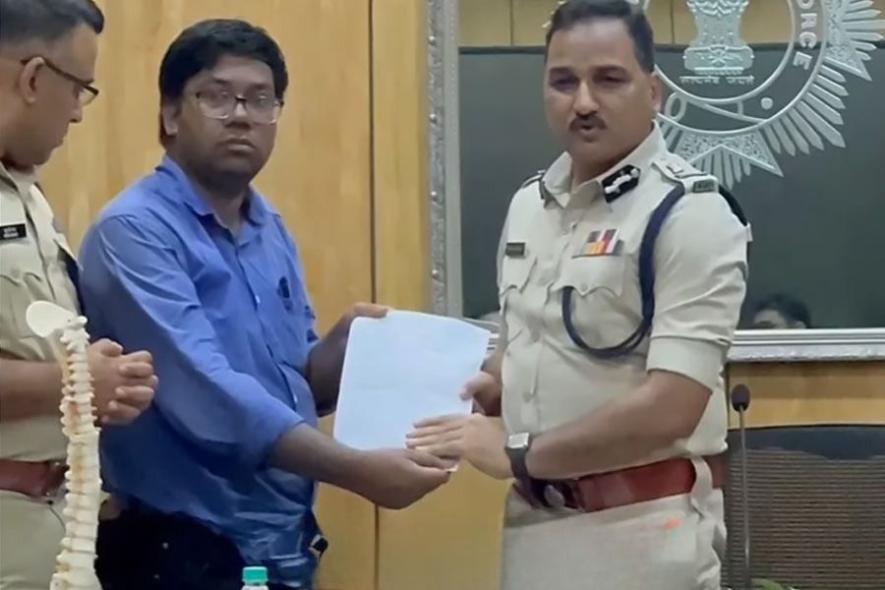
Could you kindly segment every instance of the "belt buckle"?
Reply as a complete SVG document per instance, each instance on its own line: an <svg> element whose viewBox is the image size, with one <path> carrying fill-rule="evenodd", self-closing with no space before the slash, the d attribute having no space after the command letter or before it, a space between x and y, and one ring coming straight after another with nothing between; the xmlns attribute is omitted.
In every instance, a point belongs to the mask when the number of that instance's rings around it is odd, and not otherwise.
<svg viewBox="0 0 885 590"><path fill-rule="evenodd" d="M563 509L566 505L566 496L554 483L547 483L543 489L543 498L544 502L548 507L556 509Z"/></svg>
<svg viewBox="0 0 885 590"><path fill-rule="evenodd" d="M47 470L47 476L45 482L44 488L41 492L41 497L45 499L50 499L55 498L62 485L64 480L64 476L67 466L65 462L56 460L46 462Z"/></svg>

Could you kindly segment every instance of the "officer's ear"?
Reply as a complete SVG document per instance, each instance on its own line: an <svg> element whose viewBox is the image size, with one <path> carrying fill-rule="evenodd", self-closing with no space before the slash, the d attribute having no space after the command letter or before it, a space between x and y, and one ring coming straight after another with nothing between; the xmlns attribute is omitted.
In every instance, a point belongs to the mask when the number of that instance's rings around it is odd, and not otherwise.
<svg viewBox="0 0 885 590"><path fill-rule="evenodd" d="M26 62L21 70L17 80L17 89L25 102L30 105L35 103L37 99L38 74L45 65L45 60L41 57L34 57Z"/></svg>
<svg viewBox="0 0 885 590"><path fill-rule="evenodd" d="M664 90L660 78L656 72L649 73L650 79L650 91L652 95L651 97L653 106L656 113L660 112L662 107Z"/></svg>
<svg viewBox="0 0 885 590"><path fill-rule="evenodd" d="M160 120L161 130L161 137L170 138L177 136L179 127L178 123L178 119L181 112L181 103L178 101L164 101L161 106Z"/></svg>

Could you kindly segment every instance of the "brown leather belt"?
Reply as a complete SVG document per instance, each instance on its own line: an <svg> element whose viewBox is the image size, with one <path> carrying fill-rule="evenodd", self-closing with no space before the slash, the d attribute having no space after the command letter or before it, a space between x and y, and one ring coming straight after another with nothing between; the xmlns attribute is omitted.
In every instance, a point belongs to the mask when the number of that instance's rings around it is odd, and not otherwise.
<svg viewBox="0 0 885 590"><path fill-rule="evenodd" d="M693 488L696 478L695 469L690 459L676 458L642 466L605 473L588 475L577 479L563 480L532 480L528 482L518 481L514 486L517 492L534 507L561 508L565 507L586 512L592 512L689 493ZM714 489L723 488L726 477L726 461L723 454L704 458L711 470Z"/></svg>
<svg viewBox="0 0 885 590"><path fill-rule="evenodd" d="M67 466L62 462L52 461L34 462L0 459L0 490L10 491L25 495L35 499L44 499L55 495L64 482Z"/></svg>

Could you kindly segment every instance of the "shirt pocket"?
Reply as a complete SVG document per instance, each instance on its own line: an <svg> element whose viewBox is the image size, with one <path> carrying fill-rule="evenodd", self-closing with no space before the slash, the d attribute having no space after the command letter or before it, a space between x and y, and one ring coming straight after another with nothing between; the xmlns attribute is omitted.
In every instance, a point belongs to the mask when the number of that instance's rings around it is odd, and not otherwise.
<svg viewBox="0 0 885 590"><path fill-rule="evenodd" d="M528 310L525 301L525 290L537 259L534 255L524 257L505 257L502 262L499 286L499 304L501 311L502 322L506 322L506 343L512 342L526 327Z"/></svg>
<svg viewBox="0 0 885 590"><path fill-rule="evenodd" d="M8 334L15 338L31 338L36 337L26 322L27 307L34 301L44 299L51 299L44 264L36 244L30 235L22 239L0 243L0 328L4 335Z"/></svg>
<svg viewBox="0 0 885 590"><path fill-rule="evenodd" d="M277 324L277 334L284 352L284 361L297 369L303 369L307 357L308 343L308 330L312 322L311 312L307 302L302 282L296 277L284 275L275 280L274 294L270 295L278 306L276 315L280 320Z"/></svg>
<svg viewBox="0 0 885 590"><path fill-rule="evenodd" d="M559 278L553 285L554 296L561 302L565 289L572 289L571 305L570 310L563 310L564 313L571 313L571 319L577 331L585 342L592 346L602 347L614 345L626 338L636 328L632 323L634 314L628 309L624 301L626 273L629 266L624 256L595 256L593 257L577 257L569 259L565 262Z"/></svg>
<svg viewBox="0 0 885 590"><path fill-rule="evenodd" d="M595 257L577 257L569 259L565 262L559 279L554 285L554 290L561 290L569 286L580 296L586 298L596 295L620 296L624 291L625 259L621 256L597 256Z"/></svg>

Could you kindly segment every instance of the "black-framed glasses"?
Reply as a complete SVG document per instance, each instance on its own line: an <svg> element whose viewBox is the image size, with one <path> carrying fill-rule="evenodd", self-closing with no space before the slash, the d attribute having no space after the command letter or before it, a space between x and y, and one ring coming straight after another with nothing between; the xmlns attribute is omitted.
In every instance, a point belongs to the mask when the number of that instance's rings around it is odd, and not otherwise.
<svg viewBox="0 0 885 590"><path fill-rule="evenodd" d="M220 120L227 120L233 115L238 104L242 104L248 116L254 123L267 125L274 124L279 120L283 103L274 96L264 91L252 92L242 95L238 95L226 89L209 89L195 92L194 97L204 117Z"/></svg>
<svg viewBox="0 0 885 590"><path fill-rule="evenodd" d="M80 78L68 72L47 58L39 55L36 55L20 60L21 65L25 65L36 58L40 58L52 72L73 83L77 89L77 93L76 98L81 106L86 106L95 100L99 94L99 90L87 81Z"/></svg>

